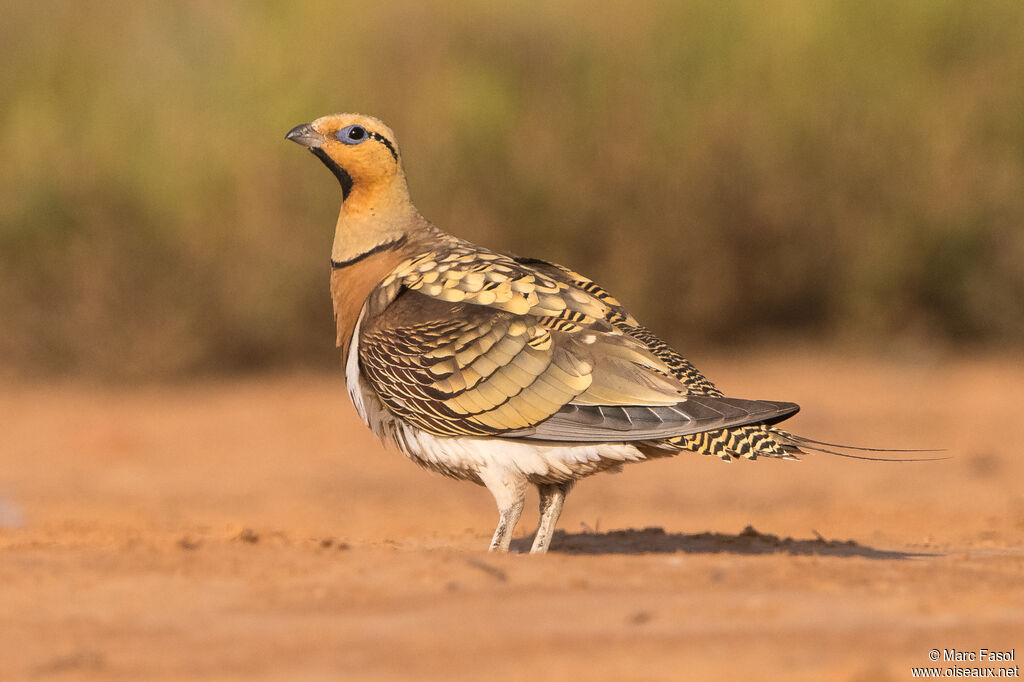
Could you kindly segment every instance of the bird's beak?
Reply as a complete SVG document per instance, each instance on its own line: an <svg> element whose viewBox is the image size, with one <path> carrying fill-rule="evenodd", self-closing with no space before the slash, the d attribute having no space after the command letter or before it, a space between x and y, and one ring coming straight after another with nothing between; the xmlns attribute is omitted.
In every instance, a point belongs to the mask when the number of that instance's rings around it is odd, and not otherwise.
<svg viewBox="0 0 1024 682"><path fill-rule="evenodd" d="M301 124L291 129L286 135L286 139L290 140L308 148L313 149L318 148L326 142L326 138L318 132L309 124Z"/></svg>

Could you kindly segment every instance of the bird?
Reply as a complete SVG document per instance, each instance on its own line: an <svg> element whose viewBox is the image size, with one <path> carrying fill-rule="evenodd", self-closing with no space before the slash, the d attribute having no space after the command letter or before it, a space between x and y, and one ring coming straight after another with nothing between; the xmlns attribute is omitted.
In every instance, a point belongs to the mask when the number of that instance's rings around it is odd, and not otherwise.
<svg viewBox="0 0 1024 682"><path fill-rule="evenodd" d="M547 552L567 495L580 478L633 463L690 452L729 460L765 457L792 460L809 451L834 452L821 446L845 447L797 436L776 426L800 410L794 402L729 397L682 355L641 324L615 297L583 274L553 262L492 251L445 232L422 216L411 201L399 146L392 130L377 118L352 112L324 116L290 129L285 138L307 148L335 175L342 194L332 247L330 287L346 387L359 416L380 440L429 470L486 487L495 499L499 518L488 550L507 553L530 486L538 488L541 515L529 552Z"/></svg>

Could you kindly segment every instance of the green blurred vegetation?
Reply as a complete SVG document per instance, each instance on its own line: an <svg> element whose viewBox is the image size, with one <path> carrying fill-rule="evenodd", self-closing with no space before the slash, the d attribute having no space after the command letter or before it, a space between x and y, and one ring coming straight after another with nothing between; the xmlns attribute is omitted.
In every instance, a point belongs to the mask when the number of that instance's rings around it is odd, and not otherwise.
<svg viewBox="0 0 1024 682"><path fill-rule="evenodd" d="M358 111L383 117L400 137L414 199L425 216L450 231L494 248L561 261L605 283L651 327L680 346L763 343L768 339L836 339L879 346L901 339L1006 347L1024 340L1024 3L905 0L901 2L705 2L632 4L475 2L66 2L5 2L0 13L0 313L0 364L21 370L141 378L335 362L327 262L339 195L335 181L316 160L282 138L291 126L334 111Z"/></svg>

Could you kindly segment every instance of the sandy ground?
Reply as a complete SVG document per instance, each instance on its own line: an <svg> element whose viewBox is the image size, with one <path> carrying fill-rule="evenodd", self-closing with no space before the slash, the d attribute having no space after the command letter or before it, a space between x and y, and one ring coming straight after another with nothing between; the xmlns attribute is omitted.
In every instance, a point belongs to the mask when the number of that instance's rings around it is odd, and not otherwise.
<svg viewBox="0 0 1024 682"><path fill-rule="evenodd" d="M491 556L484 551L495 522L494 504L485 489L430 474L377 444L354 416L339 375L279 377L126 389L71 384L0 384L0 679L138 680L251 679L768 679L911 680L911 666L928 666L930 649L1009 650L1024 658L1024 364L1005 359L882 361L830 355L702 358L701 367L733 395L799 401L804 411L789 423L794 431L822 439L869 445L948 447L951 460L918 464L861 462L820 455L795 463L763 460L730 464L696 455L625 467L624 473L587 478L570 496L549 556ZM533 497L514 544L522 551L537 520Z"/></svg>

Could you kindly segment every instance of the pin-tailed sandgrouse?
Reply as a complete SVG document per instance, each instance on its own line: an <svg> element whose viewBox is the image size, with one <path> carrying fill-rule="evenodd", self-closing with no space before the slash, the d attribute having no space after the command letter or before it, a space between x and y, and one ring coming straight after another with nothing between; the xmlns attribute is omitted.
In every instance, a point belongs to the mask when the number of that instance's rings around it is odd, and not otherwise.
<svg viewBox="0 0 1024 682"><path fill-rule="evenodd" d="M726 397L687 360L641 325L613 296L584 276L555 263L495 253L444 232L422 217L410 200L400 152L391 130L378 119L356 114L336 114L293 128L286 138L310 149L333 173L341 185L342 201L331 254L331 290L348 390L360 416L383 441L391 443L418 464L451 477L485 485L496 500L500 518L489 548L506 552L530 483L539 489L541 516L531 551L546 552L568 491L577 479L627 463L689 452L732 458L791 458L810 442L772 426L799 411L795 403Z"/></svg>

